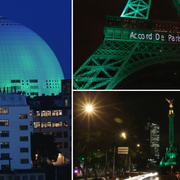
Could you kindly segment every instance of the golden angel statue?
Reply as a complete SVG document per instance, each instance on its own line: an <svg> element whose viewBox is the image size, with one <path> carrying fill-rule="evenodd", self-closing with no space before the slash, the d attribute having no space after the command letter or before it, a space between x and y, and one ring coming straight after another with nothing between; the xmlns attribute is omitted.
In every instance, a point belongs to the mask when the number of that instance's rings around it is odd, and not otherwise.
<svg viewBox="0 0 180 180"><path fill-rule="evenodd" d="M171 100L166 98L166 100L169 104L169 106L172 110L173 106L173 103L171 103L175 100L173 99Z"/></svg>

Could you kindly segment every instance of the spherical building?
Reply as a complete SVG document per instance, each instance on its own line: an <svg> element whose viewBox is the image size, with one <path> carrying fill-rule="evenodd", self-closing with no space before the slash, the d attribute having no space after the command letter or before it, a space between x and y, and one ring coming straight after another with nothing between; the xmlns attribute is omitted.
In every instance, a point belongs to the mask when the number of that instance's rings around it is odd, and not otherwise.
<svg viewBox="0 0 180 180"><path fill-rule="evenodd" d="M46 95L52 95L53 92L55 96L61 92L61 81L64 77L61 67L55 55L51 49L40 36L39 37L36 33L24 26L2 17L0 17L0 84L1 92L4 87L16 87L16 91L24 91L27 96L32 96L45 94Z"/></svg>

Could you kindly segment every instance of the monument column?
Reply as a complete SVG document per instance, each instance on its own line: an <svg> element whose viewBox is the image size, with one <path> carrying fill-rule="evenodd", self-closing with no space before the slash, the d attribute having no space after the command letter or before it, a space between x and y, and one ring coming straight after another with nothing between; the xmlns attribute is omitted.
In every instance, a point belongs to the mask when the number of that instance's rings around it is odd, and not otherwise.
<svg viewBox="0 0 180 180"><path fill-rule="evenodd" d="M173 103L172 103L174 99L172 100L168 100L166 97L166 99L169 103L169 109L170 107L168 116L169 118L169 147L173 149L174 151L174 118L175 116L173 108Z"/></svg>
<svg viewBox="0 0 180 180"><path fill-rule="evenodd" d="M166 98L167 102L168 100L169 106L169 115L168 113L169 121L169 147L166 147L165 159L164 157L163 157L159 165L161 167L166 166L170 166L171 168L171 172L172 170L172 166L175 166L179 165L179 161L177 157L178 155L176 146L174 149L174 118L175 116L173 108L173 103L172 103L174 99L172 100L170 100Z"/></svg>

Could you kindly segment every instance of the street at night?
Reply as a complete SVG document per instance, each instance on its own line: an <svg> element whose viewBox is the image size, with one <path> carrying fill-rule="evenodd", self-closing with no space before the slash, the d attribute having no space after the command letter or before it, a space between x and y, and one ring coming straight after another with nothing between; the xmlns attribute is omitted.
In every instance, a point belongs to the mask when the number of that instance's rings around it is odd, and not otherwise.
<svg viewBox="0 0 180 180"><path fill-rule="evenodd" d="M107 92L99 91L76 91L74 94L74 113L73 117L74 137L74 168L79 174L79 176L87 175L87 177L96 175L105 177L106 171L108 172L107 176L118 176L122 178L125 173L126 175L124 178L130 175L126 172L132 172L137 173L142 172L146 173L151 172L157 172L161 175L167 175L171 170L175 173L180 170L179 161L175 164L177 160L173 159L173 165L165 167L168 162L161 160L168 155L167 147L177 148L177 154L179 154L180 146L179 136L180 116L179 110L180 106L180 91L173 91L111 91ZM127 146L128 150L128 154L120 154L118 148ZM173 119L171 125L169 119L172 115ZM107 168L105 165L107 161Z"/></svg>

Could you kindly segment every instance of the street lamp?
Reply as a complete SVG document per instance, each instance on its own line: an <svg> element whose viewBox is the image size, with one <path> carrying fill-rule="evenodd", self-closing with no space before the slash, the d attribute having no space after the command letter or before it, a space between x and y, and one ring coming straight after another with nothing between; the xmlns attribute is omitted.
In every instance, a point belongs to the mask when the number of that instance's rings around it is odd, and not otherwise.
<svg viewBox="0 0 180 180"><path fill-rule="evenodd" d="M137 144L137 147L140 147L140 144Z"/></svg>
<svg viewBox="0 0 180 180"><path fill-rule="evenodd" d="M87 113L88 112L92 112L93 111L93 107L91 105L87 105L86 108Z"/></svg>
<svg viewBox="0 0 180 180"><path fill-rule="evenodd" d="M93 112L93 108L92 105L86 105L85 107L85 111L88 113L92 113ZM86 169L86 175L88 175L88 168L87 155L87 150L86 153L86 167L85 165ZM89 135L88 137L88 144L89 142ZM88 147L87 148L88 150Z"/></svg>
<svg viewBox="0 0 180 180"><path fill-rule="evenodd" d="M126 138L126 133L123 132L121 135L125 140Z"/></svg>

